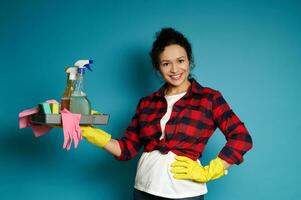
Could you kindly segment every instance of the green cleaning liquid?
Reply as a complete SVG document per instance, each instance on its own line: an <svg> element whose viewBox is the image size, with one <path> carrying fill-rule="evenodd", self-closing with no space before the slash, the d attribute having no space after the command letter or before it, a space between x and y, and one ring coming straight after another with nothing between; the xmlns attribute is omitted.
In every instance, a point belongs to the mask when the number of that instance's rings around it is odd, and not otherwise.
<svg viewBox="0 0 301 200"><path fill-rule="evenodd" d="M73 113L77 113L81 114L88 115L91 113L91 106L90 102L87 98L86 96L71 96L70 103L70 111Z"/></svg>
<svg viewBox="0 0 301 200"><path fill-rule="evenodd" d="M77 76L75 84L75 88L71 96L70 101L70 110L72 113L76 113L86 115L90 115L91 113L91 106L90 102L87 97L86 93L84 91L84 77L85 69L87 68L91 71L92 71L90 66L89 65L94 62L91 60L78 60L74 65L78 68L77 72Z"/></svg>

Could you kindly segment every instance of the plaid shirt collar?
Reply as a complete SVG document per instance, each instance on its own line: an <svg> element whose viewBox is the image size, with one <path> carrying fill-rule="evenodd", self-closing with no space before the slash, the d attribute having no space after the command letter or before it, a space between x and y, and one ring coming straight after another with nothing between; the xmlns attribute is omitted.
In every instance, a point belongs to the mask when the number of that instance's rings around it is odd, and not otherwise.
<svg viewBox="0 0 301 200"><path fill-rule="evenodd" d="M188 89L186 95L183 97L192 97L193 92L195 94L202 94L203 90L203 86L200 85L194 78L190 78L189 80L191 84ZM165 91L167 87L167 83L165 83L159 90L154 93L154 96L157 97L164 98L165 94Z"/></svg>

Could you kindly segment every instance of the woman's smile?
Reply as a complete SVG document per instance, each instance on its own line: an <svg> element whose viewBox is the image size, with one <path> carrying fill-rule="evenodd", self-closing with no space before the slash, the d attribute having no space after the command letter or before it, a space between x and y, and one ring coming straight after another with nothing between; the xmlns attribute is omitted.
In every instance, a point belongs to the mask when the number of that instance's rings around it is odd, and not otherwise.
<svg viewBox="0 0 301 200"><path fill-rule="evenodd" d="M179 74L173 75L170 75L170 77L171 79L176 81L180 79L181 78L183 73Z"/></svg>

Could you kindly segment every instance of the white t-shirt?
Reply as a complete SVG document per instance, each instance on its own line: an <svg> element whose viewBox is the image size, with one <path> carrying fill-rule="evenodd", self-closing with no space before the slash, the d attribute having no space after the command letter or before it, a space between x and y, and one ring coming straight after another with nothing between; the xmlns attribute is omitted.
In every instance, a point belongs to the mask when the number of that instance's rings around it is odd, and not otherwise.
<svg viewBox="0 0 301 200"><path fill-rule="evenodd" d="M155 150L151 152L143 152L141 157L138 163L135 181L135 188L142 191L158 196L168 198L184 198L202 195L207 193L207 188L206 184L194 182L190 180L178 180L173 178L173 175L170 171L170 167L171 163L175 161L176 154L170 151L166 154L161 154L159 150ZM167 111L160 121L162 133L160 140L164 138L165 134L164 135L165 126L171 115L172 109L174 104L181 98L186 94L186 92L178 94L169 96L165 96L167 103ZM200 162L199 160L196 161Z"/></svg>

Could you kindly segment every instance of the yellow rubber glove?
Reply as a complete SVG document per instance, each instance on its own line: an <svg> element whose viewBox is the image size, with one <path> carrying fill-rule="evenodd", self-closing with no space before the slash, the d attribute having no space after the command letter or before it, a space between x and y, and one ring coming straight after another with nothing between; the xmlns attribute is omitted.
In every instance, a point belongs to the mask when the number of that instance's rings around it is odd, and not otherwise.
<svg viewBox="0 0 301 200"><path fill-rule="evenodd" d="M84 137L91 143L102 148L111 140L111 135L104 131L100 129L89 126L82 126L80 127L82 134L83 138Z"/></svg>
<svg viewBox="0 0 301 200"><path fill-rule="evenodd" d="M221 177L227 173L227 170L225 170L223 162L219 157L216 158L211 161L210 164L204 167L196 161L184 156L177 156L175 157L176 161L175 160L171 165L171 170L170 170L174 175L173 177L176 179L192 180L198 182L205 183L211 180L213 180Z"/></svg>

